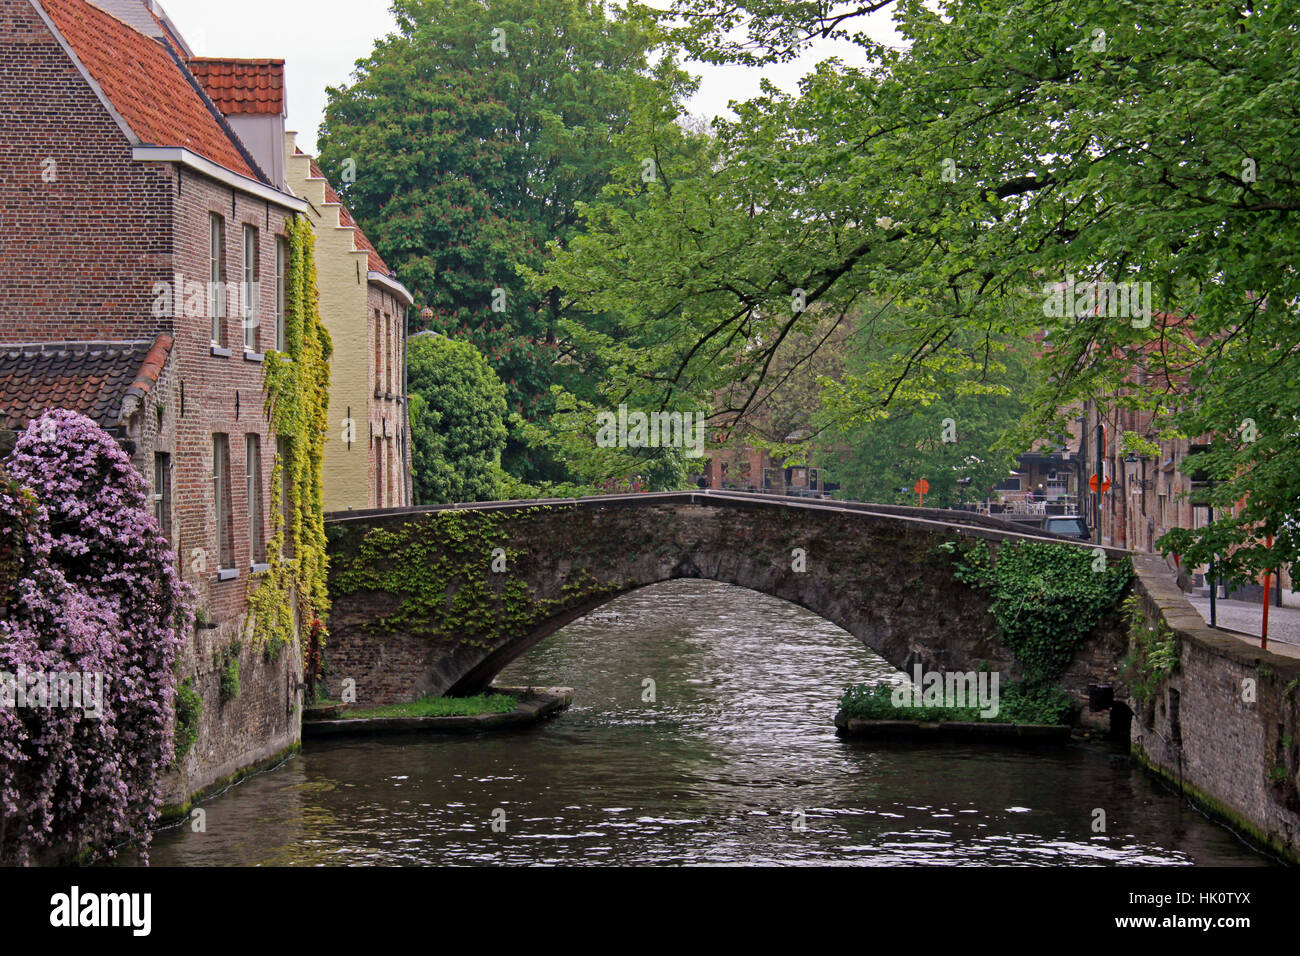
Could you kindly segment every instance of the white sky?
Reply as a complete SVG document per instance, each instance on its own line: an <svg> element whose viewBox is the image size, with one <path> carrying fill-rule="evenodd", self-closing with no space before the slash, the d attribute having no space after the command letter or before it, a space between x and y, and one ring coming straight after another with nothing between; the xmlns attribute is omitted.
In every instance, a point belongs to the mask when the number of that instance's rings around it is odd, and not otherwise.
<svg viewBox="0 0 1300 956"><path fill-rule="evenodd" d="M289 129L298 131L298 145L315 155L318 128L324 113L327 87L348 83L356 61L370 54L375 39L393 31L396 23L389 11L390 0L161 0L162 6L197 56L285 58ZM834 55L854 65L863 63L858 47L821 41L797 61L759 70L736 66L717 67L687 62L687 69L703 78L698 95L688 104L692 113L711 117L727 111L728 100L744 100L757 93L763 75L784 90L795 90L798 82L818 61ZM872 16L866 23L876 40L898 43L887 13Z"/></svg>

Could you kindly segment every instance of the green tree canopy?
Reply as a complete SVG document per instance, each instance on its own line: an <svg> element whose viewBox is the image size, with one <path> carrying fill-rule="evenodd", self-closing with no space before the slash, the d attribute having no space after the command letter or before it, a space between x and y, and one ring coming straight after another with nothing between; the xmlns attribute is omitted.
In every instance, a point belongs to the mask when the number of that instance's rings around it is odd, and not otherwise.
<svg viewBox="0 0 1300 956"><path fill-rule="evenodd" d="M892 331L916 319L889 307L870 308L846 346L846 373L828 385L822 396L824 427L817 442L826 480L840 484L840 497L887 503L916 504L915 483L923 478L930 483L925 502L943 508L985 499L997 483L1006 478L1015 461L1016 428L1028 410L1026 399L1032 389L1037 361L1032 343L1009 336L985 338L962 333L952 352L961 358L959 375L914 379L883 408L871 401L873 371L888 358Z"/></svg>
<svg viewBox="0 0 1300 956"><path fill-rule="evenodd" d="M413 479L418 504L437 504L495 499L502 490L501 453L506 441L506 389L483 356L469 343L434 334L413 336L408 345Z"/></svg>
<svg viewBox="0 0 1300 956"><path fill-rule="evenodd" d="M679 101L692 87L669 55L652 62L651 53L662 37L645 9L634 3L609 9L593 0L395 0L398 32L378 42L347 87L332 89L321 133L321 162L382 253L433 314L429 328L472 341L506 384L509 408L524 420L541 420L551 409L550 385L558 382L583 395L594 381L577 344L564 339L560 324L576 307L551 286L527 287L518 276L521 268L541 269L550 241L562 248L580 228L579 203L596 198L628 158L614 141L644 105ZM507 453L508 467L522 478L555 477L554 470L514 442Z"/></svg>
<svg viewBox="0 0 1300 956"><path fill-rule="evenodd" d="M745 382L756 401L780 346L813 310L847 311L861 298L890 302L911 316L841 397L868 415L944 380L979 376L978 341L1045 333L1050 346L1022 438L1061 433L1064 410L1084 399L1162 406L1168 433L1217 435L1213 465L1220 505L1246 499L1246 509L1177 542L1190 562L1230 549L1235 571L1300 559L1300 450L1294 382L1300 375L1300 322L1289 304L1299 301L1300 39L1289 0L1057 0L898 0L886 3L781 3L770 0L678 0L668 19L691 51L718 60L765 62L784 58L807 37L831 33L856 40L873 61L866 70L824 61L789 95L768 86L729 122L716 122L711 160L684 177L652 186L643 205L631 211L587 210L588 232L575 236L547 273L578 304L619 302L626 315L624 337L611 344L605 362L645 404L666 403ZM1056 284L1084 278L1151 290L1151 321L1110 308L1051 309L1047 292ZM892 14L903 48L879 48L863 35L861 17ZM1248 417L1259 431L1252 444L1239 437ZM732 415L743 419L754 402L741 400Z"/></svg>

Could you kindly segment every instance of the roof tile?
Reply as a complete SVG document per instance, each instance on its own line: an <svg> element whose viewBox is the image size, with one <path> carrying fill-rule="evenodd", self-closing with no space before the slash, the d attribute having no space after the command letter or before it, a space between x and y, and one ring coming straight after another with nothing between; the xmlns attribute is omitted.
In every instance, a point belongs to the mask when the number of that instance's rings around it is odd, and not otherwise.
<svg viewBox="0 0 1300 956"><path fill-rule="evenodd" d="M219 109L226 115L282 115L284 111L284 59L196 58L185 61Z"/></svg>
<svg viewBox="0 0 1300 956"><path fill-rule="evenodd" d="M163 46L85 0L42 0L42 4L61 34L140 141L150 145L184 147L244 177L260 180L186 75Z"/></svg>
<svg viewBox="0 0 1300 956"><path fill-rule="evenodd" d="M153 342L74 342L5 346L0 356L0 428L16 430L53 408L64 408L85 414L106 429L116 426L128 388L142 384L137 380L157 377L151 366L165 359L171 336L161 336Z"/></svg>

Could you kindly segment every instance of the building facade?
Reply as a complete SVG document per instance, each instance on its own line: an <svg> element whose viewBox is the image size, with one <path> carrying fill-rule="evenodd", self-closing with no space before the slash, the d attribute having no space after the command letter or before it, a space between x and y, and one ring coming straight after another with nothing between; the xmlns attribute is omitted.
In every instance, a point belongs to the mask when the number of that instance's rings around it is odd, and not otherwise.
<svg viewBox="0 0 1300 956"><path fill-rule="evenodd" d="M316 231L320 314L335 346L331 363L330 436L325 448L324 475L326 512L408 506L412 501L408 403L406 393L406 345L411 293L399 282L340 199L314 159L298 149L292 131L283 140L290 189L309 203L308 216Z"/></svg>
<svg viewBox="0 0 1300 956"><path fill-rule="evenodd" d="M0 378L10 384L0 399L6 427L14 431L49 407L81 410L115 433L153 489L156 514L177 552L181 574L197 593L199 624L186 638L179 673L193 679L204 703L198 742L168 781L164 800L172 805L254 764L276 758L299 743L301 720L301 653L296 646L268 661L248 643L248 598L266 561L272 471L278 447L265 410L264 356L276 346L277 320L282 316L287 225L308 207L263 168L186 65L187 47L151 0L91 3L86 0L0 0L0 145L7 159L0 194ZM218 693L220 669L237 656L242 689L237 699L223 702Z"/></svg>

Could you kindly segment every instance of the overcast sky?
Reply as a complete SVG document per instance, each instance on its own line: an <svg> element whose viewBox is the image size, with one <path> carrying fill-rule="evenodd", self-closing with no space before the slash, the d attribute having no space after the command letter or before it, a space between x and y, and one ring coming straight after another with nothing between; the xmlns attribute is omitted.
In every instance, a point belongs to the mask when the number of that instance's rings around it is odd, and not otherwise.
<svg viewBox="0 0 1300 956"><path fill-rule="evenodd" d="M370 54L374 40L393 31L396 23L389 11L390 0L161 0L164 9L198 56L285 58L289 128L299 133L298 146L314 155L317 135L326 102L325 87L348 83L356 61ZM758 70L741 67L716 67L690 62L686 67L702 77L701 89L689 105L691 112L709 117L726 112L729 99L744 100L757 93L760 77L766 76L783 89L792 90L817 61L836 55L848 63L859 64L863 61L854 45L822 43L793 63ZM881 41L898 43L887 15L874 15L869 22L871 34Z"/></svg>

